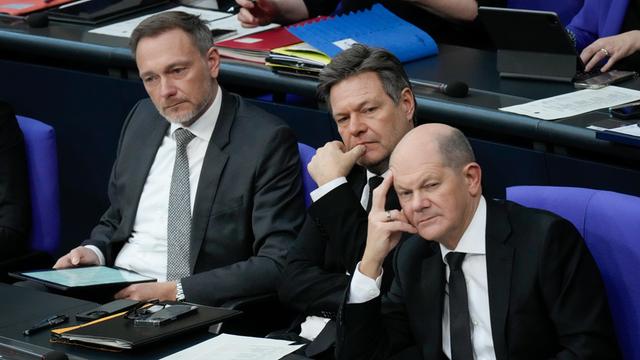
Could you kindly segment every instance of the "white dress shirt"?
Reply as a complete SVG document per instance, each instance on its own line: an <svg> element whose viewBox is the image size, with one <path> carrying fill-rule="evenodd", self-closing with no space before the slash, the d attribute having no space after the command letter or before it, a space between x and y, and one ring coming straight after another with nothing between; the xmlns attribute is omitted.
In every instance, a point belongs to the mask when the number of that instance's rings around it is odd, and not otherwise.
<svg viewBox="0 0 640 360"><path fill-rule="evenodd" d="M330 319L318 316L307 316L301 326L301 331L299 336L307 339L313 341L323 329L329 320ZM339 186L347 182L346 177L339 177L324 184L310 193L310 196L313 202L315 202L328 193ZM368 202L369 194L369 187L368 180L372 177L377 175L367 170L366 173L367 177L367 181L363 190L360 203L365 210ZM381 175L384 179L389 173L388 169L384 174Z"/></svg>
<svg viewBox="0 0 640 360"><path fill-rule="evenodd" d="M138 206L131 235L118 254L115 260L115 266L127 269L155 278L159 281L166 281L167 273L167 243L168 209L170 187L176 152L175 131L183 126L172 122L158 149L144 185ZM190 176L190 200L192 214L200 175L206 151L220 112L222 99L222 93L219 86L216 95L212 104L199 119L190 126L186 128L196 136L187 146ZM101 264L105 263L104 256L96 246L87 245L98 255Z"/></svg>
<svg viewBox="0 0 640 360"><path fill-rule="evenodd" d="M488 284L486 260L486 200L481 197L478 207L470 223L454 251L467 253L463 262L462 267L467 287L469 311L471 323L471 338L475 360L496 360L493 344L488 291ZM380 295L380 285L382 274L375 280L364 275L360 272L358 263L350 288L348 303L358 304L368 301ZM442 259L446 266L446 279L444 305L442 321L442 349L447 357L451 359L451 347L449 313L448 281L450 272L445 256L451 251L440 244Z"/></svg>

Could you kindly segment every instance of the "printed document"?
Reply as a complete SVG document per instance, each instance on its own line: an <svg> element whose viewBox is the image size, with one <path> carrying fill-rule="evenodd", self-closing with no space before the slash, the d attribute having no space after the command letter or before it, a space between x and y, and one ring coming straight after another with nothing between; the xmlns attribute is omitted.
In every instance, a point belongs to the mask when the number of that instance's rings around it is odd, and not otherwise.
<svg viewBox="0 0 640 360"><path fill-rule="evenodd" d="M217 29L233 30L233 35L229 36L225 36L225 39L230 39L246 35L263 31L272 28L281 26L277 24L271 24L264 26L260 26L252 28L243 28L238 20L236 15L224 12L200 9L182 6L178 6L164 11L180 11L198 16L207 23L208 27L212 30ZM137 25L147 18L155 14L150 14L128 20L105 26L90 30L89 32L93 33L119 37L129 38Z"/></svg>
<svg viewBox="0 0 640 360"><path fill-rule="evenodd" d="M241 336L226 334L221 334L216 337L205 341L161 359L162 360L178 360L182 359L199 360L208 360L212 359L219 360L277 360L298 349L304 345L291 345L291 341L252 337Z"/></svg>
<svg viewBox="0 0 640 360"><path fill-rule="evenodd" d="M630 102L640 100L640 91L614 86L608 86L601 89L589 89L581 90L548 98L534 101L518 105L500 108L499 110L528 116L545 120L554 120L573 116L585 113L599 109L611 107Z"/></svg>

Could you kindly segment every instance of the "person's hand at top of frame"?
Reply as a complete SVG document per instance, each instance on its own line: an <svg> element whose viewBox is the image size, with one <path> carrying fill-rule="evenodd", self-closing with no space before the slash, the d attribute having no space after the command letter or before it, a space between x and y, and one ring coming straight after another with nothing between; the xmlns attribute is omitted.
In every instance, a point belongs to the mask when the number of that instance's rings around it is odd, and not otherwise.
<svg viewBox="0 0 640 360"><path fill-rule="evenodd" d="M241 8L238 14L238 19L243 27L253 27L266 25L274 21L274 20L278 15L278 9L272 0L235 0L237 4L241 6Z"/></svg>
<svg viewBox="0 0 640 360"><path fill-rule="evenodd" d="M602 72L607 71L619 60L632 54L640 49L640 29L631 31L612 36L601 38L595 41L583 50L580 56L582 60L586 65L584 70L589 71L606 58L608 59L601 69Z"/></svg>

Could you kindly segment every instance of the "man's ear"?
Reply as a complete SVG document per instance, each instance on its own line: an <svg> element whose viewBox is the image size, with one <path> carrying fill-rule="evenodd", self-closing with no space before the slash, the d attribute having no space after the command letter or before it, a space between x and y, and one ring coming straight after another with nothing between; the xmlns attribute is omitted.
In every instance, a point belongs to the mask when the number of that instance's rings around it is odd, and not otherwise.
<svg viewBox="0 0 640 360"><path fill-rule="evenodd" d="M464 167L462 171L466 182L469 193L473 196L478 196L481 192L481 169L479 165L475 162L471 162Z"/></svg>
<svg viewBox="0 0 640 360"><path fill-rule="evenodd" d="M407 87L402 90L399 101L404 113L406 118L412 122L413 122L413 119L415 111L415 99L413 93L411 89Z"/></svg>
<svg viewBox="0 0 640 360"><path fill-rule="evenodd" d="M211 77L215 79L218 77L219 72L220 60L220 56L217 49L213 47L207 51L206 57L207 65L207 66L210 72Z"/></svg>

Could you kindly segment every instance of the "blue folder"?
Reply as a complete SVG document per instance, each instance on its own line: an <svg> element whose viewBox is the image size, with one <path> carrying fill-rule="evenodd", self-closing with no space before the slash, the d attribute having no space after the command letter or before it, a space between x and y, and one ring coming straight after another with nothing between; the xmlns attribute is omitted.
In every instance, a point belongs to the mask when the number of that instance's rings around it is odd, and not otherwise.
<svg viewBox="0 0 640 360"><path fill-rule="evenodd" d="M407 62L421 58L435 55L439 52L436 43L427 33L397 16L379 4L375 4L372 8L339 16L300 25L295 25L288 28L293 34L329 56L333 57L341 51L349 47L354 43L359 43L374 47L385 48L396 56L401 62Z"/></svg>

